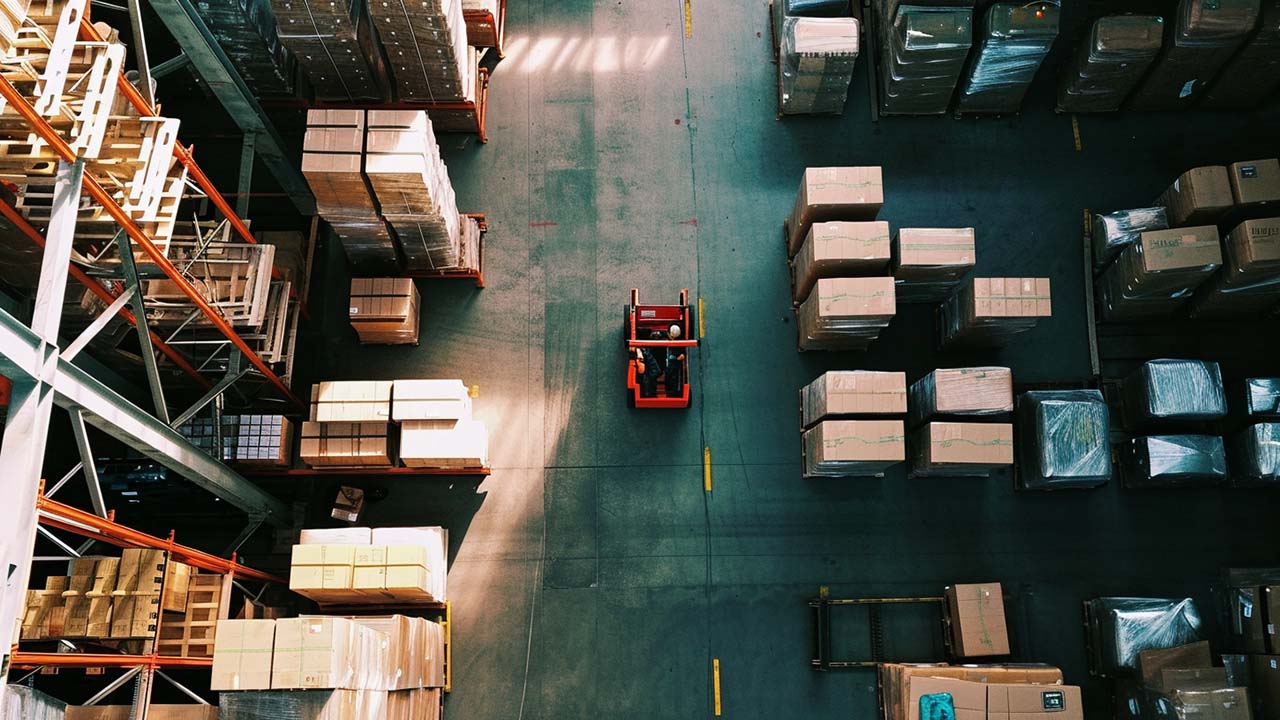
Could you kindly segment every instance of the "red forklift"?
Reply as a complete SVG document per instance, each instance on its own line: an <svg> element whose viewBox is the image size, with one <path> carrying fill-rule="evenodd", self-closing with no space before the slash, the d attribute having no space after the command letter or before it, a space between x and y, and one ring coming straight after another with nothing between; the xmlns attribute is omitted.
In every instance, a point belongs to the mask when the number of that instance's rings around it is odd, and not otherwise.
<svg viewBox="0 0 1280 720"><path fill-rule="evenodd" d="M640 305L637 288L630 291L630 301L624 312L624 343L627 354L627 399L630 407L684 409L690 406L689 351L699 344L694 335L695 325L693 308L689 305L687 289L681 289L678 305Z"/></svg>

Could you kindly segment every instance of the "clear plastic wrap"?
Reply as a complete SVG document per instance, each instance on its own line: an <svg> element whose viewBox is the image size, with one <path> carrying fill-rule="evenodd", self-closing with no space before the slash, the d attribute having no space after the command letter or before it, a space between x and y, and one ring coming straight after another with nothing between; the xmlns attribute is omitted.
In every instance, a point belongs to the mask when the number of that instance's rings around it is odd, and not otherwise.
<svg viewBox="0 0 1280 720"><path fill-rule="evenodd" d="M1244 384L1244 405L1245 413L1250 416L1275 416L1280 415L1280 378L1247 378Z"/></svg>
<svg viewBox="0 0 1280 720"><path fill-rule="evenodd" d="M1129 675L1136 669L1138 653L1147 650L1175 647L1200 640L1201 616L1193 599L1166 599L1123 597L1102 597L1087 601L1087 615L1093 666L1094 671L1103 676Z"/></svg>
<svg viewBox="0 0 1280 720"><path fill-rule="evenodd" d="M1154 62L1163 44L1164 22L1162 17L1139 15L1114 15L1100 18L1094 22L1087 39L1077 50L1071 63L1064 71L1058 97L1058 109L1063 112L1079 113L1094 112L1112 112L1118 110Z"/></svg>
<svg viewBox="0 0 1280 720"><path fill-rule="evenodd" d="M294 59L279 39L275 15L269 0L197 0L195 7L200 16L249 87L260 95L287 95L293 92Z"/></svg>
<svg viewBox="0 0 1280 720"><path fill-rule="evenodd" d="M1231 449L1231 483L1237 486L1274 485L1280 482L1280 423L1257 423L1242 430L1232 438Z"/></svg>
<svg viewBox="0 0 1280 720"><path fill-rule="evenodd" d="M1260 7L1259 0L1180 0L1163 52L1129 103L1134 110L1164 110L1190 107L1202 97L1212 81L1252 31L1257 21Z"/></svg>
<svg viewBox="0 0 1280 720"><path fill-rule="evenodd" d="M287 692L275 691L223 692L219 694L219 720L351 720L355 718L377 718L390 717L387 713L388 692L375 690L308 690Z"/></svg>
<svg viewBox="0 0 1280 720"><path fill-rule="evenodd" d="M1138 428L1145 423L1172 420L1215 420L1226 416L1227 406L1221 371L1217 363L1195 360L1158 359L1146 362L1122 381L1123 404L1127 421Z"/></svg>
<svg viewBox="0 0 1280 720"><path fill-rule="evenodd" d="M1093 244L1095 269L1100 269L1106 266L1127 246L1137 241L1143 232L1167 229L1169 225L1167 211L1163 206L1116 211L1104 214L1095 214L1092 221L1091 238Z"/></svg>
<svg viewBox="0 0 1280 720"><path fill-rule="evenodd" d="M893 274L895 278L898 301L902 303L943 302L954 293L965 277L974 267L976 260L975 232L973 228L900 228L893 244Z"/></svg>
<svg viewBox="0 0 1280 720"><path fill-rule="evenodd" d="M943 304L941 310L941 342L945 346L951 343L997 345L1008 341L1010 336L1033 329L1041 317L1051 316L1051 284L1049 278L972 278Z"/></svg>
<svg viewBox="0 0 1280 720"><path fill-rule="evenodd" d="M960 89L957 108L960 113L1017 113L1027 90L1058 35L1060 10L1057 0L1024 2L998 3L988 8L982 27L982 37L976 56Z"/></svg>
<svg viewBox="0 0 1280 720"><path fill-rule="evenodd" d="M1218 688L1198 690L1175 690L1167 694L1172 707L1171 720L1250 720L1251 716L1249 694L1245 688Z"/></svg>
<svg viewBox="0 0 1280 720"><path fill-rule="evenodd" d="M389 74L369 12L366 0L351 0L347 2L321 2L317 0L270 0L277 23L279 40L295 54L299 66L309 77L316 99L342 102L364 100L383 100Z"/></svg>
<svg viewBox="0 0 1280 720"><path fill-rule="evenodd" d="M1140 233L1139 239L1129 244L1098 281L1104 317L1108 320L1127 321L1169 315L1189 301L1197 289L1217 271L1223 261L1216 228L1209 226Z"/></svg>
<svg viewBox="0 0 1280 720"><path fill-rule="evenodd" d="M803 434L804 460L803 476L807 478L816 477L883 477L886 468L905 461L905 439L903 422L899 420L827 420L819 423Z"/></svg>
<svg viewBox="0 0 1280 720"><path fill-rule="evenodd" d="M1228 474L1223 439L1218 436L1196 435L1161 435L1135 438L1121 446L1125 485L1130 488L1155 488L1216 485L1224 482Z"/></svg>
<svg viewBox="0 0 1280 720"><path fill-rule="evenodd" d="M799 336L799 345L802 350L851 350L864 349L879 336L880 331L889 325L896 311L893 279L886 277L871 278L825 278L818 281L807 299L796 311Z"/></svg>
<svg viewBox="0 0 1280 720"><path fill-rule="evenodd" d="M1008 367L975 367L935 370L911 385L909 393L910 406L909 419L912 427L935 416L1000 416L1013 411L1012 373Z"/></svg>
<svg viewBox="0 0 1280 720"><path fill-rule="evenodd" d="M786 15L798 17L829 18L850 17L850 9L848 0L775 0L782 4Z"/></svg>
<svg viewBox="0 0 1280 720"><path fill-rule="evenodd" d="M1280 88L1280 4L1269 0L1263 4L1258 30L1222 71L1205 96L1203 106L1217 108L1251 108L1262 104Z"/></svg>
<svg viewBox="0 0 1280 720"><path fill-rule="evenodd" d="M67 704L37 690L23 685L8 684L4 696L4 705L0 709L0 718L19 720L63 720Z"/></svg>
<svg viewBox="0 0 1280 720"><path fill-rule="evenodd" d="M884 3L879 23L881 113L885 115L937 115L946 114L972 45L972 1L964 7L945 7L899 3Z"/></svg>
<svg viewBox="0 0 1280 720"><path fill-rule="evenodd" d="M1096 390L1070 390L1066 391L1030 391L1019 395L1017 409L1019 464L1019 483L1023 489L1036 490L1097 487L1109 481L1112 474L1109 411L1101 392Z"/></svg>
<svg viewBox="0 0 1280 720"><path fill-rule="evenodd" d="M859 22L853 17L786 17L782 20L779 55L779 79L780 107L782 114L842 114L859 51Z"/></svg>

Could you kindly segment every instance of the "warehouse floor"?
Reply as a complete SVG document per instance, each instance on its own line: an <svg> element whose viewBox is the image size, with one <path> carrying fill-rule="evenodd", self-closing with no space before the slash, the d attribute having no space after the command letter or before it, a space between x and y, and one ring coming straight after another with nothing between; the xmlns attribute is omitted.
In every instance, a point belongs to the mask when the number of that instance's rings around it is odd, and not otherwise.
<svg viewBox="0 0 1280 720"><path fill-rule="evenodd" d="M1105 687L1086 677L1079 602L1097 594L1194 595L1210 610L1209 584L1222 564L1276 563L1280 495L1245 491L1122 492L1115 485L1093 492L1015 496L1009 479L907 481L900 469L883 480L800 480L796 390L826 369L902 369L913 380L937 365L1006 364L1020 386L1089 380L1081 240L1082 209L1143 205L1186 167L1275 154L1262 129L1276 127L1277 112L1080 118L1078 151L1069 117L1051 113L1050 83L1042 76L1023 116L1004 119L870 119L864 58L844 117L775 120L775 79L764 3L692 2L691 36L686 33L683 2L512 2L507 56L493 75L487 146L458 135L445 140L446 158L462 210L487 212L490 224L484 291L462 282L423 282L424 323L420 348L360 347L345 322L345 299L331 296L314 313L326 319L323 348L313 356L317 378L459 377L480 387L475 409L491 430L494 472L482 482L425 478L389 482L390 495L367 510L372 525L443 523L450 527L456 663L449 715L462 718L689 718L713 713L712 658L719 658L725 717L869 717L876 700L873 673L821 674L809 670L813 629L806 600L827 584L834 596L935 595L949 582L1000 580L1014 597L1016 658L1059 664L1071 682L1086 683L1093 708L1107 703ZM798 354L780 228L805 165L883 164L887 198L881 217L894 225L976 226L979 274L1053 277L1054 316L1004 350L962 355L939 353L930 308L906 308L868 354ZM673 302L683 286L705 301L705 340L694 361L696 401L688 412L629 411L624 401L620 314L631 286L655 302ZM902 660L938 658L937 632L919 612L887 619L887 651ZM864 619L849 617L843 655L865 657ZM703 447L713 454L713 491L703 490ZM317 486L314 520L324 515L332 485ZM339 261L324 271L340 283Z"/></svg>

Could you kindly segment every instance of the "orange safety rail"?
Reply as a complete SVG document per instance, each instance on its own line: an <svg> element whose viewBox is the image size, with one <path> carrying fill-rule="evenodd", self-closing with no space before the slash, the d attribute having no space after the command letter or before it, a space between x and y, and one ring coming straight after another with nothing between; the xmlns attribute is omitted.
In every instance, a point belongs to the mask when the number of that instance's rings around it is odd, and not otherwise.
<svg viewBox="0 0 1280 720"><path fill-rule="evenodd" d="M248 243L257 245L257 241L243 221L224 199L217 189L195 162L190 150L184 148L179 144L174 144L174 156L187 168L189 177L194 181L228 220L239 236ZM150 117L158 115L154 109L132 84L126 78L123 72L118 75L118 89L142 115ZM104 40L90 21L87 11L81 20L80 37L86 41L100 42ZM273 267L273 279L281 279L280 272Z"/></svg>
<svg viewBox="0 0 1280 720"><path fill-rule="evenodd" d="M233 329L221 315L181 273L129 216L89 173L84 173L82 181L83 188L120 226L136 244L205 315L213 326L244 355L257 370L287 399L300 410L306 406ZM0 78L0 94L28 123L34 133L38 135L66 162L75 162L75 152L48 122L33 109L7 78Z"/></svg>
<svg viewBox="0 0 1280 720"><path fill-rule="evenodd" d="M264 582L286 584L285 579L239 564L234 557L227 559L175 543L172 530L167 539L161 539L119 524L113 521L114 513L107 518L44 497L42 484L37 503L38 521L43 525L60 529L99 541L125 548L148 548L166 550L172 559L207 571Z"/></svg>
<svg viewBox="0 0 1280 720"><path fill-rule="evenodd" d="M149 331L153 346L206 390L213 387L213 382L200 373L183 355L163 341L161 337L153 331ZM20 231L42 249L45 245L45 239L25 218L6 202L0 201L0 212ZM70 263L69 270L70 275L92 292L101 300L109 305L116 300L118 296L93 279L76 265ZM128 322L136 326L136 317L126 308L121 308L117 313Z"/></svg>
<svg viewBox="0 0 1280 720"><path fill-rule="evenodd" d="M34 669L40 667L86 668L95 667L130 668L140 666L155 668L210 668L214 660L210 657L188 657L166 656L154 654L146 655L127 655L96 653L61 653L31 652L14 649L10 656L11 665L16 668L25 669Z"/></svg>

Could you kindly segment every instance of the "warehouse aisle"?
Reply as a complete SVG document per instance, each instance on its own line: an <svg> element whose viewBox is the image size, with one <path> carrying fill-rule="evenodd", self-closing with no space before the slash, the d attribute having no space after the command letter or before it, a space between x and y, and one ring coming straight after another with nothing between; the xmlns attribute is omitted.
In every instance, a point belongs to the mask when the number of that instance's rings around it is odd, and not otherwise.
<svg viewBox="0 0 1280 720"><path fill-rule="evenodd" d="M1018 384L1083 381L1088 375L1079 234L1083 208L1141 205L1185 167L1274 152L1258 135L1276 116L1127 117L1080 120L1082 151L1076 151L1070 119L1050 113L1043 77L1022 117L996 120L869 119L864 58L844 118L777 120L764 4L693 1L691 36L686 36L683 1L546 0L511 3L507 55L493 75L487 146L456 136L442 142L462 210L487 212L490 224L483 292L462 283L424 283L422 347L375 348L356 346L340 301L331 304L319 373L330 378L460 377L481 387L475 413L491 428L494 474L480 483L429 478L397 481L367 515L371 524L444 524L450 528L456 648L452 718L675 718L712 714L711 658L721 659L725 717L870 717L875 704L871 673L820 675L808 670L812 629L805 599L827 584L836 595L937 594L945 582L999 579L1020 596L1012 624L1020 656L1060 664L1070 681L1086 683L1079 601L1100 593L1195 593L1200 600L1219 563L1267 563L1280 533L1268 520L1280 507L1275 495L1243 492L1121 493L1117 487L1076 494L1014 497L1007 479L907 482L900 471L881 481L800 481L796 390L826 368L904 369L912 379L939 365L1008 364ZM929 309L904 310L867 356L798 353L779 229L804 166L884 164L887 201L881 217L899 225L974 225L978 232L979 274L1052 275L1055 315L1008 350L983 355L938 355ZM620 312L630 286L657 302L672 302L682 286L705 298L706 338L695 363L696 400L689 413L636 413L624 405ZM927 618L907 614L890 622L888 650L902 659L929 659L937 650ZM858 619L850 618L845 656L866 655ZM703 492L702 447L713 454L713 493Z"/></svg>

